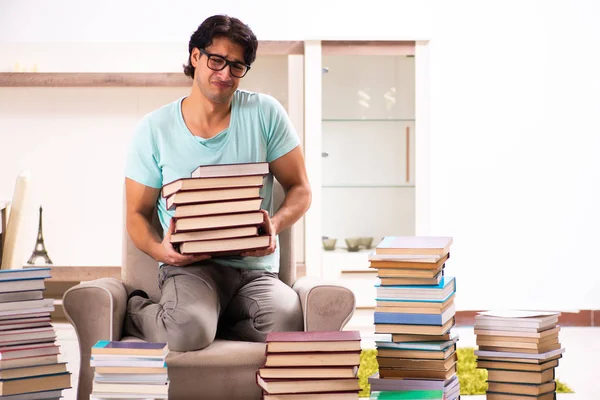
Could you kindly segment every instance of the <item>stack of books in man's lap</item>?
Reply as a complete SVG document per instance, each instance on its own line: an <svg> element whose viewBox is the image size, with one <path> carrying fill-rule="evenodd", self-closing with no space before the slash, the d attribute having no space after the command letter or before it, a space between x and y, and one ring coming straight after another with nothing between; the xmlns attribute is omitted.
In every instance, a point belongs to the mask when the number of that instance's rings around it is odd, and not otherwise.
<svg viewBox="0 0 600 400"><path fill-rule="evenodd" d="M477 359L477 368L488 369L488 381L487 400L503 400L538 399L547 400L554 399L556 387L555 378L555 370L564 351L559 341L559 333L558 318L561 313L512 310L505 311L493 311L478 313L475 323L476 342L479 348L475 352Z"/></svg>
<svg viewBox="0 0 600 400"><path fill-rule="evenodd" d="M381 398L394 394L385 392L407 392L418 392L422 395L440 394L439 398L451 400L458 398L460 390L456 375L457 369L456 343L459 338L450 332L455 323L455 311L454 300L456 287L455 278L444 274L445 263L448 259L452 237L420 237L412 236L396 237L390 236L384 238L369 257L371 268L377 269L380 282L377 286L377 304L374 316L375 332L379 334L391 334L391 340L376 342L379 371L369 378L372 393Z"/></svg>
<svg viewBox="0 0 600 400"><path fill-rule="evenodd" d="M59 362L60 347L56 344L56 335L51 322L50 314L54 309L53 299L44 299L45 279L50 278L50 268L38 267L16 270L0 270L0 398L21 399L53 399L60 398L63 390L71 387L71 378L64 362Z"/></svg>
<svg viewBox="0 0 600 400"><path fill-rule="evenodd" d="M343 400L357 400L360 389L357 376L358 367L360 363L360 333L356 331L342 331L324 332L272 332L267 335L266 342L266 358L265 365L257 371L257 383L262 390L264 400L307 400L312 399Z"/></svg>
<svg viewBox="0 0 600 400"><path fill-rule="evenodd" d="M194 170L189 178L183 178L162 186L162 193L168 210L174 210L174 232L171 237L171 242L183 254L235 255L245 251L268 248L270 236L259 234L259 226L264 222L264 216L260 210L262 201L260 191L263 185L263 179L269 172L269 165L265 163L224 164L220 165L203 165Z"/></svg>
<svg viewBox="0 0 600 400"><path fill-rule="evenodd" d="M168 372L166 362L166 358L169 352L167 343L130 342L112 341L99 341L92 347L90 365L95 368L91 399L109 399L138 398L167 399L169 386Z"/></svg>

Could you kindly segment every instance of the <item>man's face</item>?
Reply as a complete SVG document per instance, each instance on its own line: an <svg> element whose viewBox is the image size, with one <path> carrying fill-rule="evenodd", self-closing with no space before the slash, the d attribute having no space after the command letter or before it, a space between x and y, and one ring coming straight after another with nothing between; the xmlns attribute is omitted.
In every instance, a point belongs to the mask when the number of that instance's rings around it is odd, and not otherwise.
<svg viewBox="0 0 600 400"><path fill-rule="evenodd" d="M198 49L194 49L192 55L192 62L195 67L195 81L201 91L209 101L220 104L228 102L239 85L240 78L237 78L231 75L230 70L231 66L227 66L220 71L216 71L209 68L207 64L208 58L207 54L202 54ZM232 42L228 38L217 37L213 39L212 44L204 49L206 53L216 55L223 57L229 61L235 61L244 64L244 50L242 46Z"/></svg>

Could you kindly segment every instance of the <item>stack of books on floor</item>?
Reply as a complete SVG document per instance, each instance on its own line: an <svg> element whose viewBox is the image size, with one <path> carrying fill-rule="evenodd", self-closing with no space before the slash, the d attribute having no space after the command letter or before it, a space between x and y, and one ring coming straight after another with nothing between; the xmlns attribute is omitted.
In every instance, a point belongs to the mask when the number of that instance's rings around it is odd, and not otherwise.
<svg viewBox="0 0 600 400"><path fill-rule="evenodd" d="M216 165L202 165L192 172L190 177L179 179L164 185L161 192L165 200L165 207L169 210L174 210L174 232L171 237L171 243L183 254L237 255L244 251L262 249L269 246L270 235L259 235L259 226L265 221L261 210L262 199L260 192L263 186L263 179L269 172L269 163L259 163L228 164Z"/></svg>
<svg viewBox="0 0 600 400"><path fill-rule="evenodd" d="M37 267L12 270L0 270L0 398L19 400L24 399L59 399L62 395L62 391L71 387L71 377L65 362L59 362L60 347L56 344L56 334L51 322L50 314L54 309L54 299L44 299L45 279L50 278L50 268Z"/></svg>
<svg viewBox="0 0 600 400"><path fill-rule="evenodd" d="M347 400L357 400L360 389L357 373L360 364L361 340L359 331L339 331L329 332L272 332L267 335L266 342L266 358L265 365L257 371L257 383L262 390L264 400L310 400L314 399Z"/></svg>
<svg viewBox="0 0 600 400"><path fill-rule="evenodd" d="M374 314L375 334L391 334L391 340L376 341L379 370L369 378L373 398L386 398L390 396L434 396L426 397L452 400L459 397L460 387L456 374L457 368L456 344L458 337L450 333L455 324L455 309L454 302L456 287L455 278L444 274L445 264L450 255L451 237L388 236L383 239L369 257L371 268L377 269L380 282L377 286L376 310Z"/></svg>
<svg viewBox="0 0 600 400"><path fill-rule="evenodd" d="M94 369L94 378L91 396L91 400L112 399L168 399L169 381L166 360L169 350L167 343L132 342L112 341L99 341L92 347L90 364Z"/></svg>
<svg viewBox="0 0 600 400"><path fill-rule="evenodd" d="M475 331L478 348L475 352L477 359L477 368L487 369L488 375L487 400L532 400L536 399L547 400L554 399L556 389L555 370L564 351L559 341L559 333L558 318L561 313L512 310L506 311L491 311L479 313L475 318Z"/></svg>

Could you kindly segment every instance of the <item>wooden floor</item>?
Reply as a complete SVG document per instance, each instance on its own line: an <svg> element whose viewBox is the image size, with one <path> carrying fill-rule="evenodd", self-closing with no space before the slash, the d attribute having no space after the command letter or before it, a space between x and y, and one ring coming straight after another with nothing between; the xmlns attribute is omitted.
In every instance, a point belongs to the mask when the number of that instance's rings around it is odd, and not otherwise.
<svg viewBox="0 0 600 400"><path fill-rule="evenodd" d="M570 399L575 400L600 399L600 387L594 383L600 376L595 360L600 359L600 327L562 327L560 339L566 351L556 372L557 378L568 384L577 393L557 396L558 400ZM59 300L62 299L62 293L70 287L84 281L101 277L112 277L120 280L120 267L52 267L52 278L47 281L47 297L55 298L57 302L57 310L54 314L54 323L57 333L57 340L61 348L61 360L68 362L68 368L72 374L72 382L73 388L64 392L64 400L76 400L76 388L79 366L79 349L76 335L74 329L61 317L62 307ZM357 330L361 332L362 348L374 348L374 342L383 338L374 333L372 310L362 309L356 311L354 316L345 329L352 330ZM460 326L452 330L459 335L458 347L475 347L475 338L472 326ZM483 400L486 396L461 396L465 399ZM299 265L297 271L298 277L303 276L305 272L303 265Z"/></svg>
<svg viewBox="0 0 600 400"><path fill-rule="evenodd" d="M560 334L560 339L566 351L556 371L557 378L569 385L576 393L556 396L558 400L587 400L600 399L600 387L595 383L600 376L596 362L600 357L600 327L564 327ZM79 347L74 329L68 323L56 323L55 327L57 331L58 343L61 347L61 359L67 362L69 371L73 373L73 388L64 392L64 400L76 400L76 386L79 367ZM454 330L459 336L458 347L475 347L475 338L472 327L461 327ZM363 348L373 348L375 340L379 340L371 330L365 330L360 332L363 339ZM466 399L484 400L486 396L461 396Z"/></svg>

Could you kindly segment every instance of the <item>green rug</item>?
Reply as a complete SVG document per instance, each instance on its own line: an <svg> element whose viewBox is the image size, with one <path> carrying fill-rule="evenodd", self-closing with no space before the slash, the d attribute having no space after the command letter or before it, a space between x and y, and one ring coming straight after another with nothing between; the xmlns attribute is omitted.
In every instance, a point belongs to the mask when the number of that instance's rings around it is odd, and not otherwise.
<svg viewBox="0 0 600 400"><path fill-rule="evenodd" d="M478 395L485 394L487 387L487 369L476 369L476 360L473 348L457 348L458 362L458 369L457 373L460 383L461 395ZM358 374L361 391L359 397L369 397L370 391L370 386L368 382L368 377L378 370L378 364L376 358L376 349L366 349L361 352L360 363ZM557 384L557 393L573 393L573 391L566 385L558 380L556 380Z"/></svg>

